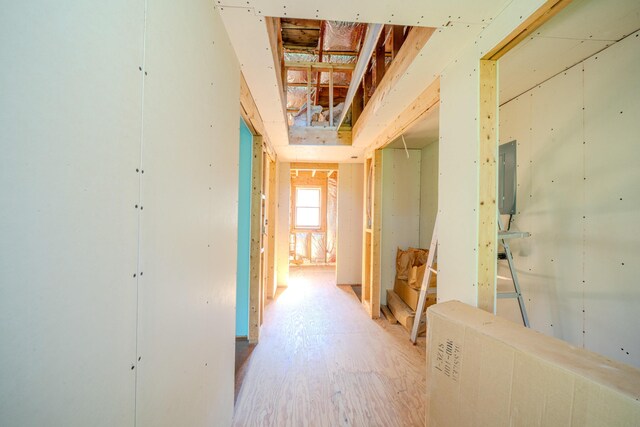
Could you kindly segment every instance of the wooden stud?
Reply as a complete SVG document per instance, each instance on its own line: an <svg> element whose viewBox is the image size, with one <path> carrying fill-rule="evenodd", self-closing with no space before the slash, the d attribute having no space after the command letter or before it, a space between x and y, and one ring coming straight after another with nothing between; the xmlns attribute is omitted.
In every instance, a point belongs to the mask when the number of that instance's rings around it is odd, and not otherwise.
<svg viewBox="0 0 640 427"><path fill-rule="evenodd" d="M251 217L250 230L251 239L250 246L250 290L249 331L248 339L252 343L258 343L260 330L262 285L261 274L262 223L261 225L262 214L261 210L262 204L262 192L263 138L255 135L253 139L252 168Z"/></svg>
<svg viewBox="0 0 640 427"><path fill-rule="evenodd" d="M306 120L306 125L307 127L311 126L311 67L307 67L307 102L306 109L307 107Z"/></svg>
<svg viewBox="0 0 640 427"><path fill-rule="evenodd" d="M405 39L404 34L404 26L398 25L394 25L392 29L392 51L391 56L393 61L397 57L400 49Z"/></svg>
<svg viewBox="0 0 640 427"><path fill-rule="evenodd" d="M504 39L486 54L481 58L484 60L498 60L517 45L528 36L571 3L571 0L548 0L541 6L515 29Z"/></svg>
<svg viewBox="0 0 640 427"><path fill-rule="evenodd" d="M369 218L368 212L372 205L369 205L371 197L371 187L369 184L373 178L372 175L373 170L372 167L373 159L367 158L365 160L364 177L363 182L364 186L363 191L363 217L362 266L362 303L370 314L370 310L371 278L371 249L372 237L368 222Z"/></svg>
<svg viewBox="0 0 640 427"><path fill-rule="evenodd" d="M379 318L380 314L381 265L381 251L382 203L382 150L376 150L374 154L374 167L373 198L373 215L371 261L371 318Z"/></svg>
<svg viewBox="0 0 640 427"><path fill-rule="evenodd" d="M479 200L478 215L479 219L478 230L478 307L495 314L496 290L497 236L497 174L498 138L497 127L498 117L497 74L497 61L481 60L479 69L480 73L479 146Z"/></svg>
<svg viewBox="0 0 640 427"><path fill-rule="evenodd" d="M353 139L357 139L363 127L373 120L373 116L387 96L403 75L425 45L433 33L435 29L426 27L414 27L409 33L397 56L389 67L380 84L372 95L370 100L366 100L364 109L353 129Z"/></svg>
<svg viewBox="0 0 640 427"><path fill-rule="evenodd" d="M363 86L362 84L363 89L363 93L364 95L363 100L364 110L366 110L366 106L368 105L369 101L369 89L371 88L373 79L372 73L372 69L370 67L365 73L363 79Z"/></svg>
<svg viewBox="0 0 640 427"><path fill-rule="evenodd" d="M352 105L352 127L356 123L362 112L363 108L363 88L360 84L356 93Z"/></svg>
<svg viewBox="0 0 640 427"><path fill-rule="evenodd" d="M267 221L267 233L268 237L267 250L268 255L267 262L267 286L268 284L267 294L269 298L273 298L275 296L277 279L275 269L275 262L276 250L275 246L276 226L277 191L276 178L276 161L270 161L269 163L267 201L268 206Z"/></svg>
<svg viewBox="0 0 640 427"><path fill-rule="evenodd" d="M382 31L378 40L375 51L375 57L374 80L374 84L377 89L381 84L386 70L385 57L385 27Z"/></svg>
<svg viewBox="0 0 640 427"><path fill-rule="evenodd" d="M322 63L323 57L323 47L324 35L326 24L325 26L325 21L321 21L320 26L319 44L318 49L319 53L318 54L318 62ZM316 79L317 83L314 104L318 104L320 92L321 71L319 70L316 74Z"/></svg>
<svg viewBox="0 0 640 427"><path fill-rule="evenodd" d="M329 71L329 118L330 126L334 126L334 80L333 71Z"/></svg>

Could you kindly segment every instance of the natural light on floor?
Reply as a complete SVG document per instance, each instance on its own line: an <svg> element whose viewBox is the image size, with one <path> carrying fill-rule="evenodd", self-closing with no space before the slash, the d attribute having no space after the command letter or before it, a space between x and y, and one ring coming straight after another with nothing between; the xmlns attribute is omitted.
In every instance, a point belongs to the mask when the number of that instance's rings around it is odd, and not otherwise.
<svg viewBox="0 0 640 427"><path fill-rule="evenodd" d="M281 304L286 305L296 304L303 300L310 287L311 284L309 280L303 277L295 276L289 276L288 286L276 300L277 304Z"/></svg>

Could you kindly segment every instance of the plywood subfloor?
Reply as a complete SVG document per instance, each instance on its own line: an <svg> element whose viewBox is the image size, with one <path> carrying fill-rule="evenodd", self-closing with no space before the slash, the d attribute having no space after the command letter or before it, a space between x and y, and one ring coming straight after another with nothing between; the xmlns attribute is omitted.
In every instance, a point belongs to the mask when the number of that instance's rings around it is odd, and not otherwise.
<svg viewBox="0 0 640 427"><path fill-rule="evenodd" d="M311 268L291 269L289 287L267 306L260 340L251 357L247 373L238 397L234 420L234 426L422 426L425 422L425 378L426 366L425 339L421 337L416 347L411 344L407 332L399 325L389 325L385 319L374 321L369 318L351 288L335 286L335 269L323 267Z"/></svg>

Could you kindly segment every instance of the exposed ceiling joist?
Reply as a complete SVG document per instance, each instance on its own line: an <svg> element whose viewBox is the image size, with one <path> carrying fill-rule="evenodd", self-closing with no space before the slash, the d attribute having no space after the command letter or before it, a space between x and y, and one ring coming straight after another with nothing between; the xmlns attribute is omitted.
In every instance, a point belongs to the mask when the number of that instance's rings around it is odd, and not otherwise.
<svg viewBox="0 0 640 427"><path fill-rule="evenodd" d="M330 71L332 70L349 71L353 70L355 68L355 64L328 63L318 62L304 62L300 61L296 62L289 61L285 61L285 68L289 69L300 70L305 70L309 68L319 71L323 70Z"/></svg>

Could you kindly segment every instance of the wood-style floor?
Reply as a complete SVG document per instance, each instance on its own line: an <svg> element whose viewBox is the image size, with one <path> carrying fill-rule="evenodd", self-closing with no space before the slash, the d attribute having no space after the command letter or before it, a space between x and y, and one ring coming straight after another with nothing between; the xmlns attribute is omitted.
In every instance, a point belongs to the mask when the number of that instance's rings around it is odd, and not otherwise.
<svg viewBox="0 0 640 427"><path fill-rule="evenodd" d="M234 421L234 426L421 426L425 424L426 359L424 338L420 338L416 347L410 343L408 333L399 325L389 325L385 319L371 320L349 286L336 286L334 269L323 267L291 268L289 287L282 291L266 308L260 341L253 353L237 400Z"/></svg>

